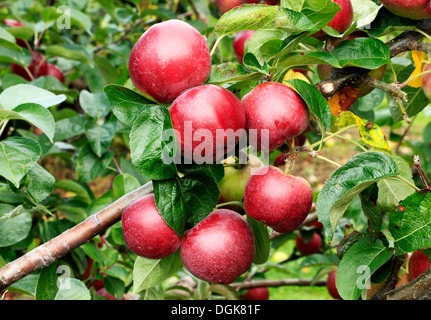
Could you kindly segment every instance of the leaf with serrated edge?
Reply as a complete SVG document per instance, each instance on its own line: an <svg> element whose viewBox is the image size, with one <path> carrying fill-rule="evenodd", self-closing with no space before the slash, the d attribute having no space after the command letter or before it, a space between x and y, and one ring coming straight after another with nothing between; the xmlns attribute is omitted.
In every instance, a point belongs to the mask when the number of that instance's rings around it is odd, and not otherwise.
<svg viewBox="0 0 431 320"><path fill-rule="evenodd" d="M398 175L398 169L395 163L390 156L380 152L365 152L356 155L344 165L336 170L332 175L325 183L317 199L317 212L319 219L324 225L329 239L331 240L339 221L352 200L361 192L374 183L381 179Z"/></svg>

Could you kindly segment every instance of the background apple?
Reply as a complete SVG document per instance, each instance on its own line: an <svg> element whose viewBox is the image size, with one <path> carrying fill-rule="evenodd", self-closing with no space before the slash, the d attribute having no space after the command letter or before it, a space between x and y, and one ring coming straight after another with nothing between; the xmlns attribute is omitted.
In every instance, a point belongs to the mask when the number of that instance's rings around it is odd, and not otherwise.
<svg viewBox="0 0 431 320"><path fill-rule="evenodd" d="M313 199L313 193L310 185L306 180L301 177L297 177L284 174L281 170L273 166L265 166L255 171L248 181L245 189L244 198L244 205L247 213L253 218L273 228L275 231L283 233L288 232L294 229L302 223L310 211Z"/></svg>
<svg viewBox="0 0 431 320"><path fill-rule="evenodd" d="M326 283L327 289L329 293L333 298L338 300L342 300L341 296L340 295L336 286L335 279L337 270L334 270L328 274L327 282Z"/></svg>
<svg viewBox="0 0 431 320"><path fill-rule="evenodd" d="M431 101L431 73L426 73L428 74L424 74L422 80L422 85L423 91L426 97ZM426 64L424 68L424 72L427 71L431 71L431 64Z"/></svg>
<svg viewBox="0 0 431 320"><path fill-rule="evenodd" d="M34 78L47 74L48 64L45 58L42 54L38 53L33 53L32 55L32 59L30 65L27 67L30 72ZM13 73L20 76L29 81L33 80L31 77L23 67L17 64L11 64L11 69L12 73Z"/></svg>
<svg viewBox="0 0 431 320"><path fill-rule="evenodd" d="M185 233L181 247L181 257L185 267L189 271L198 278L205 281L221 284L229 284L233 282L241 275L249 269L254 259L255 251L254 235L250 226L246 220L236 212L226 209L217 209L211 213L192 228Z"/></svg>
<svg viewBox="0 0 431 320"><path fill-rule="evenodd" d="M233 46L236 56L237 61L242 64L244 54L245 42L250 39L251 39L255 32L255 30L245 30L237 33L233 41Z"/></svg>
<svg viewBox="0 0 431 320"><path fill-rule="evenodd" d="M380 2L390 11L396 15L407 18L417 20L426 18L431 17L431 4L430 0L412 0L408 1L404 0L381 0Z"/></svg>
<svg viewBox="0 0 431 320"><path fill-rule="evenodd" d="M333 67L329 65L317 65L317 72L320 80L324 80L328 78L331 74L333 70ZM369 71L368 75L378 80L382 80L386 70L386 64L377 69ZM357 97L362 97L370 93L374 88L369 86L363 85L358 85L353 88L360 90L357 93ZM358 38L364 38L369 36L365 31L357 30L344 38L344 40L352 40ZM334 40L336 41L332 41L332 47L334 47L343 41L338 41Z"/></svg>
<svg viewBox="0 0 431 320"><path fill-rule="evenodd" d="M245 294L243 299L246 300L268 300L269 298L269 291L267 287L255 287L257 288L252 288L247 290Z"/></svg>
<svg viewBox="0 0 431 320"><path fill-rule="evenodd" d="M59 81L63 83L65 82L65 78L63 73L57 65L50 63L48 63L45 74L41 74L39 75L48 76L48 75L51 76L56 77Z"/></svg>
<svg viewBox="0 0 431 320"><path fill-rule="evenodd" d="M21 22L14 19L6 19L2 22L6 25L10 27L20 27L25 25L21 23ZM26 47L26 44L24 40L22 39L16 38L16 44L21 47Z"/></svg>
<svg viewBox="0 0 431 320"><path fill-rule="evenodd" d="M173 19L152 25L147 31L146 30L133 47L129 59L129 71L131 79L137 90L144 94L148 95L159 102L165 103L173 101L180 93L187 89L204 83L210 75L212 63L208 46L205 38L193 27L189 24L180 20Z"/></svg>
<svg viewBox="0 0 431 320"><path fill-rule="evenodd" d="M341 34L348 30L351 25L353 21L353 9L352 4L350 0L331 0L337 4L342 8L327 25L331 27ZM325 36L325 31L321 30L311 36L317 38Z"/></svg>
<svg viewBox="0 0 431 320"><path fill-rule="evenodd" d="M408 264L408 269L410 277L412 280L416 278L429 269L430 269L431 265L430 261L426 255L421 251L423 250L417 250L410 256Z"/></svg>
<svg viewBox="0 0 431 320"><path fill-rule="evenodd" d="M210 163L214 160L223 158L226 153L231 151L245 132L245 121L246 121L244 109L239 99L230 91L222 87L210 84L205 84L185 91L174 101L169 109L173 126L177 134L177 140L181 147L181 151L184 157L189 159L193 157L196 163L198 161ZM202 157L203 161L196 157Z"/></svg>
<svg viewBox="0 0 431 320"><path fill-rule="evenodd" d="M181 244L181 238L168 226L159 213L156 207L154 199L154 194L148 194L135 201L124 210L122 216L122 227L124 239L127 246L130 250L139 256L151 259L161 259L170 255L177 251Z"/></svg>
<svg viewBox="0 0 431 320"><path fill-rule="evenodd" d="M245 109L247 122L247 129L250 135L256 135L256 142L251 138L249 142L252 145L258 150L271 151L282 145L285 141L301 134L307 128L309 119L309 114L308 107L299 95L292 89L278 82L266 82L258 85L241 100ZM269 134L269 140L267 146L264 136L266 129Z"/></svg>
<svg viewBox="0 0 431 320"><path fill-rule="evenodd" d="M319 252L322 247L322 239L320 235L316 232L311 233L313 234L303 234L299 233L296 238L296 247L301 254L305 256L308 255L314 254Z"/></svg>

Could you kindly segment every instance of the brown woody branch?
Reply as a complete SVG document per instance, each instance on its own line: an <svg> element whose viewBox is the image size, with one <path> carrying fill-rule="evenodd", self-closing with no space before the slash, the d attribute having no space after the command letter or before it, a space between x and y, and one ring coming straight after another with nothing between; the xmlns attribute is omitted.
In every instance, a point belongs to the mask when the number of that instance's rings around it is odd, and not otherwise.
<svg viewBox="0 0 431 320"><path fill-rule="evenodd" d="M403 99L404 97L402 90L395 85L386 84L369 79L371 78L367 75L369 70L361 68L351 67L339 69L335 68L328 79L318 82L315 86L322 94L325 98L329 99L337 92L343 88L350 85L367 84L376 87L389 93L396 99ZM419 41L425 36L422 33L414 31L406 31L401 34L390 41L386 43L391 53L391 58L396 56L404 52L416 50L427 53L431 53L431 43ZM431 34L431 18L421 20L418 24L417 29L427 34Z"/></svg>
<svg viewBox="0 0 431 320"><path fill-rule="evenodd" d="M1 291L14 283L37 270L41 269L49 265L93 238L120 220L123 210L134 201L146 194L153 192L152 183L150 182L132 192L123 196L110 205L98 212L94 214L75 226L17 259L7 264L0 269L0 291Z"/></svg>

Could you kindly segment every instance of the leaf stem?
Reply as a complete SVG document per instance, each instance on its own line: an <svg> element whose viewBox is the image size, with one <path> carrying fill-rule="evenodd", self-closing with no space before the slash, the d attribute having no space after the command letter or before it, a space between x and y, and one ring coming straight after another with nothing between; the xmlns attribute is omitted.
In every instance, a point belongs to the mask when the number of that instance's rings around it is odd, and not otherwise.
<svg viewBox="0 0 431 320"><path fill-rule="evenodd" d="M0 138L1 136L2 135L4 130L6 127L9 120L2 120L0 123Z"/></svg>
<svg viewBox="0 0 431 320"><path fill-rule="evenodd" d="M227 34L223 35L217 38L213 45L212 50L211 48L210 56L212 57L214 54L218 46L218 45L222 39L226 36L226 35Z"/></svg>
<svg viewBox="0 0 431 320"><path fill-rule="evenodd" d="M223 206L237 205L243 208L244 210L245 208L245 207L243 203L244 202L238 201L232 201L228 202L222 203L216 205L216 208L225 207Z"/></svg>
<svg viewBox="0 0 431 320"><path fill-rule="evenodd" d="M311 149L312 149L320 145L334 137L338 136L343 132L355 127L356 127L356 123L355 125L348 126L341 129L334 133L330 133L328 136L321 140L311 145L307 147Z"/></svg>
<svg viewBox="0 0 431 320"><path fill-rule="evenodd" d="M400 175L398 175L394 177L402 181L410 186L418 192L419 192L422 190L416 186L406 179Z"/></svg>

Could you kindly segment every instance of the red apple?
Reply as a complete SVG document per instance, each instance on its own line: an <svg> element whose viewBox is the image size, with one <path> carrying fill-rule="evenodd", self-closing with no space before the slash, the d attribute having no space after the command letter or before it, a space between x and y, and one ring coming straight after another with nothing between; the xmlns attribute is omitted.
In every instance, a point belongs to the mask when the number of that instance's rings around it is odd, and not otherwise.
<svg viewBox="0 0 431 320"><path fill-rule="evenodd" d="M230 91L222 87L210 84L205 84L185 91L174 101L169 109L172 121L173 127L176 132L177 140L181 147L181 152L184 157L188 159L192 159L197 163L211 163L215 160L223 158L226 153L232 151L238 141L245 132L245 111L239 99Z"/></svg>
<svg viewBox="0 0 431 320"><path fill-rule="evenodd" d="M403 17L416 20L425 19L431 16L431 0L381 0L381 3L390 11L394 14Z"/></svg>
<svg viewBox="0 0 431 320"><path fill-rule="evenodd" d="M245 44L246 41L252 38L252 37L255 32L255 30L245 30L237 33L233 41L233 47L236 54L236 58L239 63L242 63L243 61L244 52Z"/></svg>
<svg viewBox="0 0 431 320"><path fill-rule="evenodd" d="M100 289L96 291L96 295L100 295L106 297L108 301L109 300L118 300L108 292L107 291L105 288L100 288Z"/></svg>
<svg viewBox="0 0 431 320"><path fill-rule="evenodd" d="M10 27L19 27L24 26L21 22L14 19L6 19L2 22L6 25ZM26 44L24 40L22 39L18 39L17 37L16 42L16 44L21 47L26 47Z"/></svg>
<svg viewBox="0 0 431 320"><path fill-rule="evenodd" d="M242 0L216 0L216 4L221 14L223 14L232 9L235 7L239 6L243 3Z"/></svg>
<svg viewBox="0 0 431 320"><path fill-rule="evenodd" d="M266 166L255 171L248 181L245 189L244 198L244 203L247 214L253 218L271 227L276 231L281 233L285 233L293 230L301 224L305 219L310 211L313 200L313 193L310 185L304 178L284 174L281 170L273 166Z"/></svg>
<svg viewBox="0 0 431 320"><path fill-rule="evenodd" d="M43 75L47 74L48 64L45 58L42 54L38 53L33 53L32 58L30 65L27 67L31 74L32 74L33 78L37 78L42 75ZM23 67L17 64L11 64L11 72L22 77L29 81L33 80Z"/></svg>
<svg viewBox="0 0 431 320"><path fill-rule="evenodd" d="M340 295L336 286L335 277L336 279L336 274L337 270L335 270L330 273L329 273L326 284L328 292L333 298L338 300L342 300L341 296Z"/></svg>
<svg viewBox="0 0 431 320"><path fill-rule="evenodd" d="M421 251L423 250L417 250L409 257L408 268L410 277L412 280L416 278L429 269L430 269L431 265L430 261L426 255Z"/></svg>
<svg viewBox="0 0 431 320"><path fill-rule="evenodd" d="M426 73L428 74L424 74L422 80L422 85L423 91L428 100L430 100L431 102L431 73ZM424 72L427 71L431 71L431 66L430 64L426 64L424 68Z"/></svg>
<svg viewBox="0 0 431 320"><path fill-rule="evenodd" d="M192 87L203 84L209 77L211 70L211 58L209 49L205 38L193 27L187 23L180 20L173 19L164 22L158 23L149 28L140 38L133 47L129 59L129 71L131 79L137 90L146 95L148 95L159 102L165 103L172 102L181 92Z"/></svg>
<svg viewBox="0 0 431 320"><path fill-rule="evenodd" d="M267 82L258 85L250 92L241 99L246 113L247 124L246 128L249 134L249 143L258 150L271 151L281 146L285 141L301 134L307 128L309 120L309 112L308 107L300 96L294 90L287 86L277 82Z"/></svg>
<svg viewBox="0 0 431 320"><path fill-rule="evenodd" d="M40 76L52 76L57 78L60 82L64 83L65 80L63 72L59 69L57 65L50 63L48 63L45 74L41 74L40 72Z"/></svg>
<svg viewBox="0 0 431 320"><path fill-rule="evenodd" d="M331 74L333 70L333 67L329 65L317 65L317 72L320 80L324 80L328 78ZM374 70L371 70L368 75L378 80L382 80L386 70L386 65L384 65L379 68ZM375 89L374 87L363 85L358 85L354 87L354 88L359 90L357 94L357 98L362 97L368 94ZM358 38L364 38L369 36L365 31L357 30L344 38L344 41L351 40ZM343 41L336 41L336 40L332 42L333 48Z"/></svg>
<svg viewBox="0 0 431 320"><path fill-rule="evenodd" d="M351 25L353 21L353 9L352 4L350 0L331 0L337 4L342 8L327 25L331 27L341 34L348 30ZM311 36L317 38L324 36L325 32L321 30Z"/></svg>
<svg viewBox="0 0 431 320"><path fill-rule="evenodd" d="M255 251L254 235L250 226L246 220L236 212L226 209L217 209L211 213L192 228L187 231L181 246L181 257L185 267L191 273L198 278L205 281L221 284L229 284L233 282L241 275L249 269L254 259Z"/></svg>
<svg viewBox="0 0 431 320"><path fill-rule="evenodd" d="M305 256L308 255L314 254L319 252L322 247L322 240L319 234L315 232L311 235L305 235L298 234L296 238L296 247L301 254Z"/></svg>
<svg viewBox="0 0 431 320"><path fill-rule="evenodd" d="M127 246L130 250L139 256L151 259L162 259L172 254L178 250L181 244L181 238L168 226L159 213L155 204L154 198L154 194L149 194L140 198L131 204L123 211L122 218L122 227L124 239Z"/></svg>
<svg viewBox="0 0 431 320"><path fill-rule="evenodd" d="M244 296L244 300L268 300L269 298L269 291L267 287L258 287L254 288L248 289Z"/></svg>

